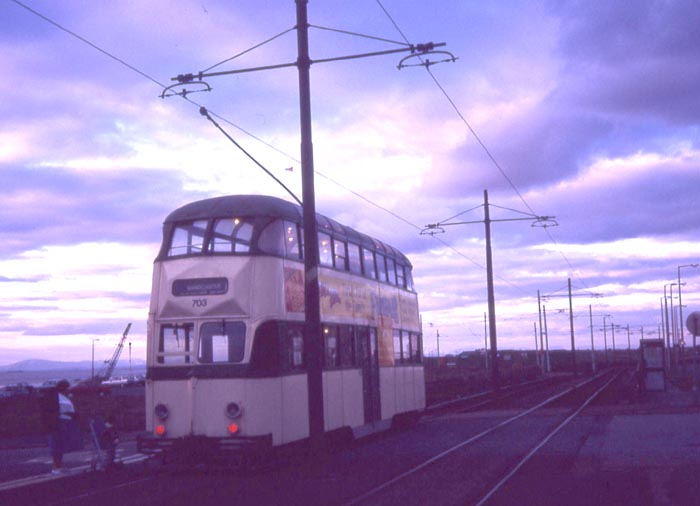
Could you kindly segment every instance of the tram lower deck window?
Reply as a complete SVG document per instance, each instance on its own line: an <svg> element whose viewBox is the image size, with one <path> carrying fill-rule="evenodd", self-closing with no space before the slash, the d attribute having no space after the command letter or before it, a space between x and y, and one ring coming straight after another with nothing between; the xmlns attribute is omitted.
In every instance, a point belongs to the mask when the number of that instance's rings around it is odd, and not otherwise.
<svg viewBox="0 0 700 506"><path fill-rule="evenodd" d="M157 360L157 364L181 364L190 363L191 357L191 347L194 324L188 323L173 325L169 324L161 326L161 330L159 338Z"/></svg>
<svg viewBox="0 0 700 506"><path fill-rule="evenodd" d="M244 322L223 322L211 322L203 323L200 328L200 333L198 359L199 363L220 363L241 362L244 356L245 340L245 332L246 328Z"/></svg>

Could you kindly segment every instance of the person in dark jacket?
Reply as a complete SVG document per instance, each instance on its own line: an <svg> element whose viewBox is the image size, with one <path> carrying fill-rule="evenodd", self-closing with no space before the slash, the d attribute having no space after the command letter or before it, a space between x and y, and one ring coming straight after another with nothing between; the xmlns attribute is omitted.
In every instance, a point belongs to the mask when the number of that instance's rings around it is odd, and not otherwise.
<svg viewBox="0 0 700 506"><path fill-rule="evenodd" d="M70 383L65 379L59 381L54 389L47 391L41 399L41 413L44 426L49 435L49 444L53 463L52 474L61 474L67 471L63 467L63 455L70 450L69 436L71 429L71 424L75 423L76 412L73 403L67 395L67 391Z"/></svg>

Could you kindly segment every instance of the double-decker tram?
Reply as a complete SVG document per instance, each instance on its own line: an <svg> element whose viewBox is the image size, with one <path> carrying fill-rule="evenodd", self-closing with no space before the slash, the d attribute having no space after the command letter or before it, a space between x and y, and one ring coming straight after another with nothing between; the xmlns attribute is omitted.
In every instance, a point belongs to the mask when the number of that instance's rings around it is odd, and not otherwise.
<svg viewBox="0 0 700 506"><path fill-rule="evenodd" d="M146 453L181 448L201 450L242 452L282 445L309 438L308 390L304 358L304 275L301 206L270 196L233 195L189 203L171 213L164 222L162 247L155 261L148 324L146 400L147 435L139 439L139 449ZM384 243L317 214L320 265L318 270L324 347L323 386L325 432L351 430L356 437L389 427L393 421L417 417L425 406L425 389L418 305L412 279L411 264L402 253Z"/></svg>

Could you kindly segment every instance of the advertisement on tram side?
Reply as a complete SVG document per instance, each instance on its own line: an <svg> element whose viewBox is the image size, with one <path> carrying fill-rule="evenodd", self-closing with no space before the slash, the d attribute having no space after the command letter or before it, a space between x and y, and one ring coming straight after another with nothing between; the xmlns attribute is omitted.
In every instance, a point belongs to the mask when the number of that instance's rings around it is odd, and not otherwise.
<svg viewBox="0 0 700 506"><path fill-rule="evenodd" d="M418 307L416 295L388 285L381 284L375 281L360 278L356 280L346 275L337 274L332 271L323 271L319 277L320 301L322 319L330 321L349 321L362 322L378 328L381 365L393 365L393 329L399 328L419 332ZM285 266L285 305L287 312L304 313L304 274L301 268Z"/></svg>

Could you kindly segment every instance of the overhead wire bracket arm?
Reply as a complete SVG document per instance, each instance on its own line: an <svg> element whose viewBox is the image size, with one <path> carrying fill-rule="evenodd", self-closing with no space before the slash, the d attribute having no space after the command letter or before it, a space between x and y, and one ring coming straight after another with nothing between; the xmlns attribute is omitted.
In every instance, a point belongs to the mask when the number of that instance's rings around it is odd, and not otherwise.
<svg viewBox="0 0 700 506"><path fill-rule="evenodd" d="M446 43L430 43L411 45L402 48L350 55L314 60L309 61L311 64L350 60L354 59L400 53L410 51L413 56L418 56L430 54L435 47L441 47L446 45ZM293 67L297 66L299 62L290 62L281 64L249 68L215 72L204 72L180 74L170 80L177 81L180 85L197 81L201 81L205 78L244 73Z"/></svg>

